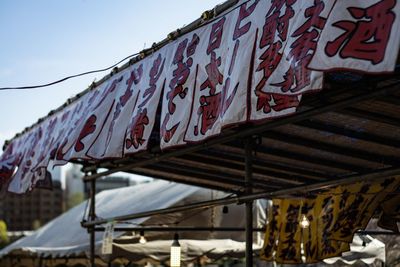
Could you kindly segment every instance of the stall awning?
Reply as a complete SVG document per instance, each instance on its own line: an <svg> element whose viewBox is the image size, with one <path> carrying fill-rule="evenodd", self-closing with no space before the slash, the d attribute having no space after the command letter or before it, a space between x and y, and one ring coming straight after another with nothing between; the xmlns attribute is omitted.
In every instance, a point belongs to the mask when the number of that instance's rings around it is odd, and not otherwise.
<svg viewBox="0 0 400 267"><path fill-rule="evenodd" d="M52 166L73 162L113 169L129 163L136 167L133 172L239 192L244 184L236 178L241 171L236 158L241 152L241 143L228 143L242 136L258 134L260 151L270 157L268 171L262 163L255 182L265 189L274 189L359 173L399 165L397 146L387 148L388 144L400 139L391 127L397 127L398 96L382 98L370 104L362 101L384 95L388 96L398 85L398 76L389 74L394 71L400 42L400 3L395 0L365 0L333 1L329 0L291 1L241 1L227 2L211 11L205 12L201 18L185 28L170 34L167 39L144 51L137 57L61 107L7 143L0 160L0 180L11 192L22 193L32 189L38 182L46 177L46 169ZM201 163L212 166L225 166L230 174L203 175ZM168 159L176 163L172 177L164 177L173 165L165 162L148 169L140 167L154 163L153 159ZM288 115L297 124L267 132L274 127L287 124ZM354 72L343 76L327 74L338 70ZM381 74L371 80L355 73ZM306 111L302 121L293 114L300 110ZM178 158L182 153L200 152L188 158ZM327 88L310 100L307 94ZM200 150L210 144L217 144L209 151ZM336 109L339 113L327 113L323 118L317 115ZM391 103L382 110L381 102ZM350 151L342 152L341 147L348 147ZM353 147L352 138L360 142ZM376 149L375 145L386 147L382 150ZM180 165L192 167L180 170ZM313 116L312 122L303 120ZM339 136L332 139L330 133ZM170 151L182 151L175 154Z"/></svg>

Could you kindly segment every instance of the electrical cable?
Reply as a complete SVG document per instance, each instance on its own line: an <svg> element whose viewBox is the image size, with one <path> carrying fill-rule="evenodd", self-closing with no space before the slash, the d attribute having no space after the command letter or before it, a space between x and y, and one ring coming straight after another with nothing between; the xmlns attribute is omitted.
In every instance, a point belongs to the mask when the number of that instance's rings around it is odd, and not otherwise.
<svg viewBox="0 0 400 267"><path fill-rule="evenodd" d="M0 87L0 91L3 90L15 90L30 89L34 89L46 87L63 82L69 79L78 77L94 73L102 72L110 69L115 67L119 64L128 59L141 54L140 52L128 56L121 60L115 64L109 67L102 69L90 71L85 72L74 75L68 76L59 80L45 84L39 85L30 86L10 87ZM216 8L216 6L212 11L213 13L212 18L207 18L207 21L203 24L201 26L207 25L217 19ZM241 7L241 5L240 5L236 7L227 12L227 14L232 12L237 9ZM247 0L243 4L248 2L251 0Z"/></svg>
<svg viewBox="0 0 400 267"><path fill-rule="evenodd" d="M106 71L115 67L126 60L135 56L139 55L141 53L136 53L126 57L113 65L109 67L101 69L89 71L69 76L63 78L59 80L45 84L39 85L28 86L12 87L0 87L0 90L13 90L32 89L41 88L46 87L63 82L69 79L78 77L90 74L95 73Z"/></svg>

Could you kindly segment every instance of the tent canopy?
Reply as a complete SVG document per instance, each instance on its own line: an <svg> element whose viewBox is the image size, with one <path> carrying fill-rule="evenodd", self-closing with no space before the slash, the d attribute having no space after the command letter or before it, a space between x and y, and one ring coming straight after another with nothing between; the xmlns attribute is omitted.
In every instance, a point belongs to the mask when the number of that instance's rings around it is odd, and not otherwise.
<svg viewBox="0 0 400 267"><path fill-rule="evenodd" d="M106 217L122 215L128 212L139 212L165 208L172 206L224 197L227 195L217 191L163 181L157 181L149 183L141 184L135 186L118 189L103 191L96 195L96 212L98 217ZM84 228L80 224L86 208L86 203L82 203L61 215L44 226L31 235L18 240L0 251L2 257L9 255L27 255L35 257L47 257L58 258L80 256L84 256L89 253L89 236ZM116 223L116 227L137 226L166 226L219 227L244 226L244 219L241 215L244 211L244 206L230 205L228 214L223 214L221 209L211 209L178 213L165 216L156 216L131 220L121 223ZM189 239L186 241L198 245L205 243L190 241L190 239L204 240L209 239L225 240L215 242L225 242L226 252L233 250L243 253L244 245L244 233L230 232L204 232L198 233L194 231L180 233L180 239ZM146 248L150 251L167 242L170 246L171 241L161 243L161 239L171 240L173 233L145 232L148 241L157 240L141 248L141 258L148 254ZM114 238L118 244L119 249L129 250L138 244L138 233L126 232L114 232ZM266 206L265 201L257 204L254 209L255 223L262 226L265 222L265 210ZM100 255L103 233L97 233L96 238L96 249ZM224 249L218 249L212 252L214 255L224 253ZM200 254L204 253L204 248L196 252ZM212 241L209 245L205 244L205 248L211 247ZM136 250L135 258L139 257Z"/></svg>

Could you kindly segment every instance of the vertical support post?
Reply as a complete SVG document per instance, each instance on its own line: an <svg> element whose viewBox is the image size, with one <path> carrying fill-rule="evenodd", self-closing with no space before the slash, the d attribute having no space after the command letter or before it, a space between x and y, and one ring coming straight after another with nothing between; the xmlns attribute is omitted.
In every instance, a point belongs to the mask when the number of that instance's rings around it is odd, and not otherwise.
<svg viewBox="0 0 400 267"><path fill-rule="evenodd" d="M246 201L246 226L245 230L246 236L246 252L245 250L246 267L252 267L253 265L253 207L253 201ZM246 194L252 194L252 149L253 145L251 136L245 140L245 178Z"/></svg>
<svg viewBox="0 0 400 267"><path fill-rule="evenodd" d="M96 181L97 180L94 179L90 180L90 204L89 215L90 221L94 221L96 219L95 210L95 203L96 185ZM95 226L91 226L89 230L90 234L90 265L91 267L95 267Z"/></svg>

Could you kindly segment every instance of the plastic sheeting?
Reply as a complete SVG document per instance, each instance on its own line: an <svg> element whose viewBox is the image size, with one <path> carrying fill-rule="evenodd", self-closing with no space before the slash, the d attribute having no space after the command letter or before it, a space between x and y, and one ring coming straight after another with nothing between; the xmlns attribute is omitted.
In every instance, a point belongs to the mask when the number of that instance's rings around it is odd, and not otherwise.
<svg viewBox="0 0 400 267"><path fill-rule="evenodd" d="M340 261L346 264L354 264L361 261L369 265L373 263L375 260L379 260L383 262L387 261L386 260L385 253L385 244L380 241L369 236L363 236L355 235L353 241L353 242L350 246L351 251L343 253L341 257L336 257L323 260L325 263L332 264L337 263L335 262Z"/></svg>

